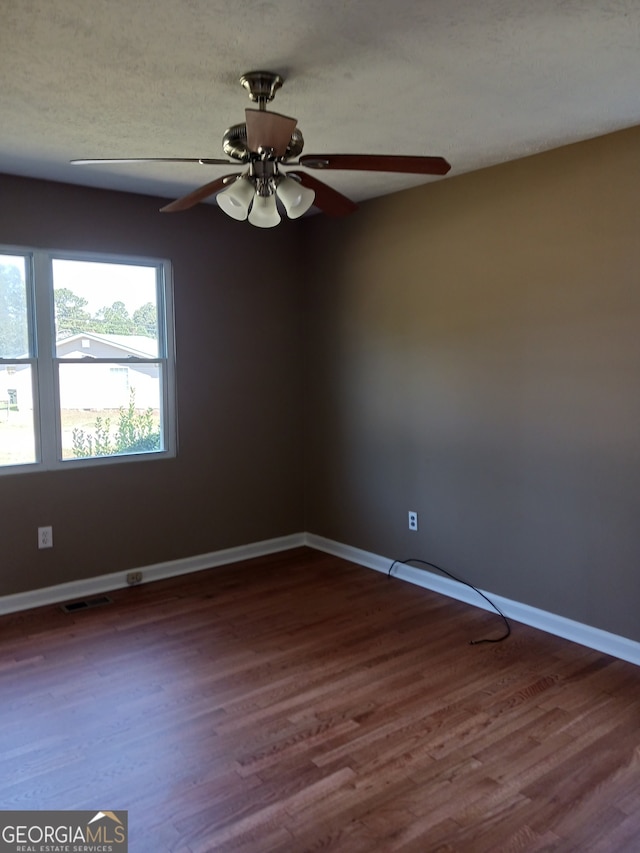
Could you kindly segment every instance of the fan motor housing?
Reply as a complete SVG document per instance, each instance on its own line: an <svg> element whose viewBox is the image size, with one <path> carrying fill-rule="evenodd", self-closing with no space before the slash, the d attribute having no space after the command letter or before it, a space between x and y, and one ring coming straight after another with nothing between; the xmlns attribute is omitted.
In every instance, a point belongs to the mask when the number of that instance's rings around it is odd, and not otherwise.
<svg viewBox="0 0 640 853"><path fill-rule="evenodd" d="M245 123L239 123L228 128L224 133L222 146L226 155L240 162L247 162L251 160L252 154L257 154L257 152L251 152L247 144L247 132ZM304 140L301 132L297 127L293 132L285 153L280 159L285 160L290 158L299 156L302 152L304 145Z"/></svg>

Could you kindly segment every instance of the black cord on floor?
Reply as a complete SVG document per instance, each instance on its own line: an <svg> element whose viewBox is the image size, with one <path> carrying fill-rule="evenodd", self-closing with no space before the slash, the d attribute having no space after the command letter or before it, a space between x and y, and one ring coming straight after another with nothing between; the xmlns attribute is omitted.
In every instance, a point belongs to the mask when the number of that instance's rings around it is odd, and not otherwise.
<svg viewBox="0 0 640 853"><path fill-rule="evenodd" d="M511 627L508 619L490 598L470 583L454 575L448 571L433 563L416 558L408 558L404 560L395 559L388 570L388 577L391 577L393 569L398 564L410 565L412 563L416 563L436 569L452 579L469 587L484 599L497 613L504 621L506 628L504 635L494 639L489 638L485 638L477 640L470 640L469 645L475 645L485 643L496 643L501 642L509 637L511 633Z"/></svg>

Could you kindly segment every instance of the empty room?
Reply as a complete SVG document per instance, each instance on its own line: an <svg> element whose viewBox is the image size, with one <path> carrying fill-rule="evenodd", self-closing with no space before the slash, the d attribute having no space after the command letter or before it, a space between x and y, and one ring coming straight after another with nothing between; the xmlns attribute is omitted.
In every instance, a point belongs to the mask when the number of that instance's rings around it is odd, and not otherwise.
<svg viewBox="0 0 640 853"><path fill-rule="evenodd" d="M36 0L5 3L0 14L0 705L0 850L207 853L214 851L485 853L500 851L636 852L640 847L640 334L640 8L637 3L405 2L246 3Z"/></svg>

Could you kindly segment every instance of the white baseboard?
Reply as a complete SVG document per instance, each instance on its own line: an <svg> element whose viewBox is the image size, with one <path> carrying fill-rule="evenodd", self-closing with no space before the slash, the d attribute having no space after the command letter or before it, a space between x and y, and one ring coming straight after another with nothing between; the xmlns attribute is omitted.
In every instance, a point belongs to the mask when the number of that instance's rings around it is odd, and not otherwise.
<svg viewBox="0 0 640 853"><path fill-rule="evenodd" d="M21 593L0 597L0 615L56 603L71 601L106 593L127 586L126 575L133 571L142 571L144 583L177 576L286 550L305 545L305 535L300 533L200 555L139 567L133 567L128 570Z"/></svg>
<svg viewBox="0 0 640 853"><path fill-rule="evenodd" d="M131 571L143 571L144 583L181 575L291 549L305 545L360 565L387 574L392 563L391 559L309 533L299 533L204 554L130 569L123 571L26 592L0 597L0 615L57 603L76 600L126 587L126 575ZM640 666L640 643L576 621L482 590L508 618ZM468 587L447 577L406 565L397 564L392 572L395 577L485 610L491 610L489 604Z"/></svg>
<svg viewBox="0 0 640 853"><path fill-rule="evenodd" d="M640 643L609 632L482 590L508 618L640 666ZM433 572L397 563L393 571L393 576L458 600L491 611L489 604L470 588L447 577L438 575ZM312 534L306 534L303 541L307 546L333 555L387 574L393 560Z"/></svg>

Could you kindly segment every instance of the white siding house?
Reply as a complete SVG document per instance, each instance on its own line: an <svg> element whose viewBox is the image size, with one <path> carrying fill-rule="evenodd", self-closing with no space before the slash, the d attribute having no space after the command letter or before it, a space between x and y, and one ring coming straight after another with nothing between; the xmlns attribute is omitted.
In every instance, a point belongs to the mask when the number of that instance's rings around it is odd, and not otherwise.
<svg viewBox="0 0 640 853"><path fill-rule="evenodd" d="M133 335L79 333L57 341L57 356L62 359L87 359L87 364L60 364L60 397L62 409L116 409L129 404L131 389L135 392L136 409L159 408L159 366L155 364L145 364L133 362L129 364L92 363L92 359L103 359L152 358L157 357L157 342L155 338ZM32 397L30 367L17 364L13 369L0 371L0 400L12 400L22 411L32 408Z"/></svg>

